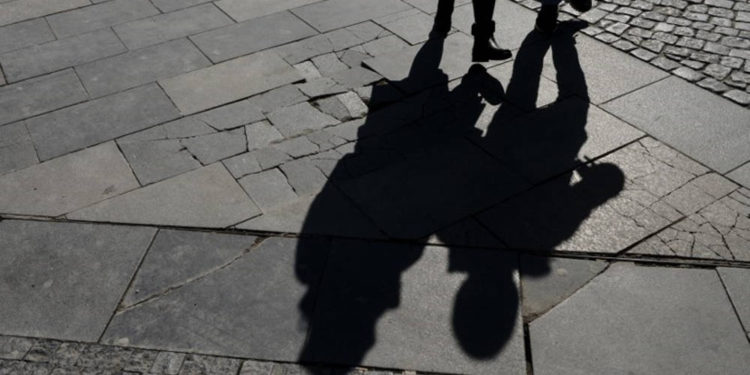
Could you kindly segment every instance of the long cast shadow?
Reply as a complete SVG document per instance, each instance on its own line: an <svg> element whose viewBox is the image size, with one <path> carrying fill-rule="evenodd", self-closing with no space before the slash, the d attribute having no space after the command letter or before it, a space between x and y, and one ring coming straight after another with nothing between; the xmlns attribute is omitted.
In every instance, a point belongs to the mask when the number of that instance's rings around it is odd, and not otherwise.
<svg viewBox="0 0 750 375"><path fill-rule="evenodd" d="M353 217L332 217L352 182L366 179L368 199L384 205L362 208L382 229L386 237L410 238L416 234L433 234L450 247L449 271L468 274L454 299L452 327L456 341L468 356L482 361L496 357L511 338L518 318L519 294L513 277L518 263L508 261L508 257L487 256L487 252L461 249L465 239L458 231L440 230L446 223L463 219L465 208L477 202L460 200L457 194L477 195L491 206L520 189L501 191L502 184L517 185L510 176L555 192L557 200L546 206L536 206L532 212L502 211L496 221L507 232L508 244L516 244L518 233L535 235L538 250L550 250L574 234L593 209L620 193L625 182L621 171L613 165L585 163L577 158L586 138L585 128L589 105L585 80L575 49L574 28L564 30L556 37L548 40L530 32L518 52L507 90L480 65L474 65L452 90L445 74L439 69L443 48L442 38L430 38L417 53L407 78L392 84L402 88L431 88L397 105L397 115L370 115L358 131L359 138L353 152L343 157L335 166L325 187L311 204L297 249L296 268L298 279L309 288L298 306L311 328L299 361L359 365L376 342L375 330L381 316L400 305L402 274L421 258L425 244L413 241L387 245L383 242L339 241L329 260L321 291L317 291L322 280L305 268L306 259L329 254L321 249L321 242L304 234L318 234L321 227L358 221ZM488 177L461 181L443 171L452 168L428 163L450 149L464 150L468 144L485 150L457 161L458 169L474 169L489 153L498 161L496 170L482 166ZM557 74L558 100L526 116L519 113L536 108L544 56L550 49ZM483 133L475 127L488 102L494 104L504 101ZM391 87L374 86L371 103L392 96ZM401 167L403 180L394 181L386 171ZM529 272L541 277L549 271L542 263ZM407 126L394 126L395 118L415 120ZM498 190L498 197L481 193ZM455 207L444 205L454 197ZM401 202L396 207L386 203L392 201ZM539 221L552 224L535 227ZM573 177L575 167L579 176Z"/></svg>

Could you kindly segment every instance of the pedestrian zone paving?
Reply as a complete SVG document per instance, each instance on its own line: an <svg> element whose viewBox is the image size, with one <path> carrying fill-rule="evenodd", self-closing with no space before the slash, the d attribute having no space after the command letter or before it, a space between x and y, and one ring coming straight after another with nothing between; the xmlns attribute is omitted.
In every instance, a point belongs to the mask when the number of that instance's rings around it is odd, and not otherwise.
<svg viewBox="0 0 750 375"><path fill-rule="evenodd" d="M583 15L563 4L559 28L549 37L533 31L538 2L498 0L494 14L498 43L513 50L513 59L481 64L471 63L473 11L470 0L457 0L448 36L431 35L437 0L0 0L0 374L678 374L747 374L750 364L750 4L745 0L602 0Z"/></svg>

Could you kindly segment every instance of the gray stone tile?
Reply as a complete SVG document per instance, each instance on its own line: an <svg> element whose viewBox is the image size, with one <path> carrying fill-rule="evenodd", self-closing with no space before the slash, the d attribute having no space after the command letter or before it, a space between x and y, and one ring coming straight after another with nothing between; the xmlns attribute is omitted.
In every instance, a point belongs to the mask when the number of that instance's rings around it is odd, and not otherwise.
<svg viewBox="0 0 750 375"><path fill-rule="evenodd" d="M245 133L243 128L235 130L209 134L184 139L179 142L202 163L206 165L247 151L247 146Z"/></svg>
<svg viewBox="0 0 750 375"><path fill-rule="evenodd" d="M185 8L204 3L211 1L212 0L152 0L152 3L160 10L164 13L168 13L180 9Z"/></svg>
<svg viewBox="0 0 750 375"><path fill-rule="evenodd" d="M747 163L742 166L734 170L728 174L726 176L739 183L740 183L747 188L750 188L750 163Z"/></svg>
<svg viewBox="0 0 750 375"><path fill-rule="evenodd" d="M236 178L240 178L252 173L260 172L262 169L256 157L256 153L252 152L248 152L223 160L222 162L230 173Z"/></svg>
<svg viewBox="0 0 750 375"><path fill-rule="evenodd" d="M495 7L493 18L496 24L495 38L502 47L510 49L516 49L520 47L522 42L532 30L536 17L535 12L520 5L509 2L504 2ZM474 22L473 9L471 4L456 7L453 16L453 26L468 35L471 35L471 26ZM466 54L462 56L471 56Z"/></svg>
<svg viewBox="0 0 750 375"><path fill-rule="evenodd" d="M294 85L286 85L271 90L259 95L251 97L248 101L253 105L260 109L264 113L269 113L281 108L307 101L308 98Z"/></svg>
<svg viewBox="0 0 750 375"><path fill-rule="evenodd" d="M178 114L176 109L156 84L150 84L132 90L80 104L27 120L27 125L33 141L36 146L40 160L45 160L146 128L176 118Z"/></svg>
<svg viewBox="0 0 750 375"><path fill-rule="evenodd" d="M184 38L109 58L76 67L76 71L91 97L98 97L121 91L160 79L167 78L191 71L206 67L211 65L207 58L189 41Z"/></svg>
<svg viewBox="0 0 750 375"><path fill-rule="evenodd" d="M418 246L385 244L378 242L336 241L321 284L321 292L312 320L312 330L302 357L317 361L391 368L407 368L427 372L524 374L526 370L518 286L517 256L488 251L429 247L423 250ZM306 248L302 242L298 248L302 257Z"/></svg>
<svg viewBox="0 0 750 375"><path fill-rule="evenodd" d="M343 50L369 42L388 32L378 25L370 21L367 21L362 23L324 33L295 42L274 48L275 51L287 61L292 64L296 64L316 56L324 54Z"/></svg>
<svg viewBox="0 0 750 375"><path fill-rule="evenodd" d="M192 156L178 140L174 139L164 140L156 140L137 142L120 142L120 147L141 184L146 185L202 167L201 163Z"/></svg>
<svg viewBox="0 0 750 375"><path fill-rule="evenodd" d="M232 20L211 4L207 4L160 15L141 20L138 20L115 26L114 30L129 49L135 49L164 42L168 40L180 38L231 24Z"/></svg>
<svg viewBox="0 0 750 375"><path fill-rule="evenodd" d="M105 342L165 349L289 361L296 361L307 332L307 327L300 319L298 305L307 291L306 300L315 300L316 287L307 290L302 282L319 279L327 257L328 242L307 243L316 256L295 259L296 239L270 238L224 267L203 274L198 278L194 275L189 282L165 294L129 309L120 312L115 316L104 337ZM169 272L182 272L180 263L171 263L168 267L177 269Z"/></svg>
<svg viewBox="0 0 750 375"><path fill-rule="evenodd" d="M250 200L243 190L221 164L216 163L145 187L72 213L67 216L76 219L113 222L119 222L219 228L235 224L255 216L260 213L258 209Z"/></svg>
<svg viewBox="0 0 750 375"><path fill-rule="evenodd" d="M183 285L187 283L197 276L204 275L228 264L244 254L253 247L257 237L203 232L198 232L167 230L162 230L158 234L123 299L122 304L124 309L146 300ZM174 266L179 263L179 267Z"/></svg>
<svg viewBox="0 0 750 375"><path fill-rule="evenodd" d="M275 54L269 53L259 53L229 61L196 71L160 81L161 85L183 114L190 114L214 107L294 82L301 79L299 73L292 67ZM258 77L266 77L262 80L255 79Z"/></svg>
<svg viewBox="0 0 750 375"><path fill-rule="evenodd" d="M165 133L165 137L171 139L192 137L214 133L216 130L193 115L189 117L185 117L165 124L163 126Z"/></svg>
<svg viewBox="0 0 750 375"><path fill-rule="evenodd" d="M750 111L675 77L671 77L617 99L602 107L609 112L647 132L654 137L716 170L721 173L725 173L750 159L750 129L747 125ZM705 108L713 109L708 112Z"/></svg>
<svg viewBox="0 0 750 375"><path fill-rule="evenodd" d="M384 0L375 2L366 0L333 0L312 4L292 10L295 14L320 31L324 32L376 18L410 9L410 6L398 0Z"/></svg>
<svg viewBox="0 0 750 375"><path fill-rule="evenodd" d="M536 256L521 254L521 279L524 315L527 319L537 317L562 302L582 287L606 268L608 264L600 260L588 260L568 258L557 258Z"/></svg>
<svg viewBox="0 0 750 375"><path fill-rule="evenodd" d="M256 122L265 119L261 109L256 105L247 100L244 100L239 102L233 103L202 113L195 115L194 117L207 124L213 128L218 130L231 129Z"/></svg>
<svg viewBox="0 0 750 375"><path fill-rule="evenodd" d="M123 193L139 186L130 169L114 143L106 143L101 145L74 153L15 172L0 176L0 187L4 193L0 197L0 212L33 215L58 216L74 210Z"/></svg>
<svg viewBox="0 0 750 375"><path fill-rule="evenodd" d="M6 26L0 28L0 53L3 53L33 45L40 44L50 41L55 40L55 37L48 25L43 19L35 19Z"/></svg>
<svg viewBox="0 0 750 375"><path fill-rule="evenodd" d="M126 49L111 30L101 30L95 32L70 38L63 39L6 53L0 56L0 62L9 82L12 82L65 68L110 56L126 51Z"/></svg>
<svg viewBox="0 0 750 375"><path fill-rule="evenodd" d="M17 360L23 358L24 356L32 346L33 342L31 339L16 337L2 336L0 339L0 358L4 359Z"/></svg>
<svg viewBox="0 0 750 375"><path fill-rule="evenodd" d="M433 0L405 0L403 1L429 14L433 14L437 12L438 2ZM460 6L471 2L471 0L458 0L453 2L455 6ZM504 2L501 6L505 6Z"/></svg>
<svg viewBox="0 0 750 375"><path fill-rule="evenodd" d="M36 152L30 138L27 130L23 122L0 126L0 175L16 170L19 170L38 163Z"/></svg>
<svg viewBox="0 0 750 375"><path fill-rule="evenodd" d="M277 206L296 200L298 196L289 184L284 174L276 168L259 173L250 175L243 178L238 181L248 194L264 213L270 211Z"/></svg>
<svg viewBox="0 0 750 375"><path fill-rule="evenodd" d="M381 23L384 27L408 42L413 45L426 41L432 28L434 21L432 17L420 11L414 10L405 11L403 17L392 17L386 22Z"/></svg>
<svg viewBox="0 0 750 375"><path fill-rule="evenodd" d="M280 141L283 137L271 124L266 121L262 121L257 123L246 126L245 130L247 138L248 149L249 151L264 148L274 142Z"/></svg>
<svg viewBox="0 0 750 375"><path fill-rule="evenodd" d="M750 334L750 294L746 293L746 288L750 280L750 270L739 268L716 268L719 274L735 309L748 334Z"/></svg>
<svg viewBox="0 0 750 375"><path fill-rule="evenodd" d="M63 37L80 34L99 29L108 27L126 22L159 14L159 11L147 0L113 0L98 4L49 16L47 20L55 34L59 37Z"/></svg>
<svg viewBox="0 0 750 375"><path fill-rule="evenodd" d="M0 294L5 302L0 309L3 317L0 327L4 333L20 335L84 341L96 341L103 332L108 322L149 244L155 232L154 228L120 227L83 224L17 221L7 221L0 222L0 247L14 262L3 262L0 268L5 276L0 284Z"/></svg>
<svg viewBox="0 0 750 375"><path fill-rule="evenodd" d="M529 325L534 370L535 374L626 372L645 373L706 373L743 374L750 365L750 348L714 270L642 267L619 263L614 265L564 302ZM592 362L582 358L598 358ZM559 345L561 339L567 345Z"/></svg>
<svg viewBox="0 0 750 375"><path fill-rule="evenodd" d="M268 119L280 133L286 137L291 137L339 123L336 119L319 111L307 102L303 102L292 106L279 109L269 114Z"/></svg>
<svg viewBox="0 0 750 375"><path fill-rule="evenodd" d="M402 39L395 35L390 35L368 42L362 45L365 52L372 56L377 57L381 55L390 54L408 48L409 44L403 41Z"/></svg>
<svg viewBox="0 0 750 375"><path fill-rule="evenodd" d="M239 372L242 361L238 359L214 357L191 354L189 354L186 358L180 371L185 374L204 374L209 375L232 374L236 374Z"/></svg>
<svg viewBox="0 0 750 375"><path fill-rule="evenodd" d="M309 4L319 0L264 0L254 1L252 4L243 0L221 0L216 2L216 5L235 20L239 22L245 21L251 19L260 17Z"/></svg>
<svg viewBox="0 0 750 375"><path fill-rule="evenodd" d="M316 34L315 30L288 12L281 12L241 23L228 26L215 30L202 33L191 37L198 47L214 62L221 62L236 57L248 54L311 36Z"/></svg>
<svg viewBox="0 0 750 375"><path fill-rule="evenodd" d="M61 0L57 1L39 0L18 0L0 3L0 25L5 25L15 23L21 21L39 17L54 13L84 6L90 5L89 0Z"/></svg>

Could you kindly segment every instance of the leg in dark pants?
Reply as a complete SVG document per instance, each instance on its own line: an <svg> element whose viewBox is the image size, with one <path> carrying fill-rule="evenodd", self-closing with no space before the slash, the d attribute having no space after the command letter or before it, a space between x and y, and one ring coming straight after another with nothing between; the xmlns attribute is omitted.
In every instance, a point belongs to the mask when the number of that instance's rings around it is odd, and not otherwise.
<svg viewBox="0 0 750 375"><path fill-rule="evenodd" d="M496 44L493 36L495 29L495 24L492 18L495 4L495 0L473 0L473 6L475 19L475 23L472 27L472 33L474 37L474 45L472 51L472 60L476 62L485 62L491 60L501 60L510 58L512 55L509 50L499 48ZM432 33L438 36L445 36L450 31L451 23L451 17L454 7L454 0L440 0L438 4L438 8Z"/></svg>

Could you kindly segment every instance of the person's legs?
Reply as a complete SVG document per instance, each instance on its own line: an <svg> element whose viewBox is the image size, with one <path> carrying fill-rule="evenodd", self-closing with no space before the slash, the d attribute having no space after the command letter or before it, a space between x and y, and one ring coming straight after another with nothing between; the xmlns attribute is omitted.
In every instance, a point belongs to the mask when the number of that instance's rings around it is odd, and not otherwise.
<svg viewBox="0 0 750 375"><path fill-rule="evenodd" d="M454 8L455 0L439 0L437 11L435 18L434 25L432 31L433 34L437 34L443 36L447 35L451 28L451 18Z"/></svg>
<svg viewBox="0 0 750 375"><path fill-rule="evenodd" d="M558 6L561 0L540 0L542 6L539 11L535 25L536 30L543 33L552 33L556 28L558 13ZM592 0L569 0L570 5L576 10L580 12L585 12L591 9L592 5Z"/></svg>
<svg viewBox="0 0 750 375"><path fill-rule="evenodd" d="M483 62L491 60L502 60L510 58L512 55L509 50L500 48L496 45L493 35L495 30L495 24L492 18L495 4L495 0L473 0L473 6L475 19L475 23L472 27L472 33L474 37L474 44L472 52L472 59L476 62Z"/></svg>

